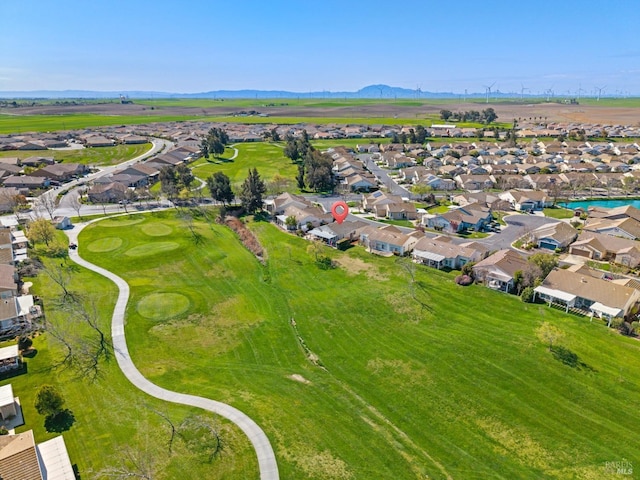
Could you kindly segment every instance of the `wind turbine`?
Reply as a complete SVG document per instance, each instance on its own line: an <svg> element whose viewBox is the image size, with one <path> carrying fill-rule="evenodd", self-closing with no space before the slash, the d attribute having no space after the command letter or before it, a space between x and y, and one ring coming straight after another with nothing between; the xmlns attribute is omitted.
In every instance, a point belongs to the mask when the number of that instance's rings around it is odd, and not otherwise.
<svg viewBox="0 0 640 480"><path fill-rule="evenodd" d="M529 88L525 87L521 82L521 101L524 101L524 92L527 90L529 90Z"/></svg>
<svg viewBox="0 0 640 480"><path fill-rule="evenodd" d="M550 88L545 91L546 97L546 101L549 102L550 100L550 96L552 97L554 96L553 85Z"/></svg>
<svg viewBox="0 0 640 480"><path fill-rule="evenodd" d="M581 84L580 84L578 89L577 92L577 97L578 101L579 101L581 97L581 93L585 91L581 88Z"/></svg>
<svg viewBox="0 0 640 480"><path fill-rule="evenodd" d="M602 87L595 87L598 92L597 99L597 101L599 101L603 90L606 88L606 85Z"/></svg>
<svg viewBox="0 0 640 480"><path fill-rule="evenodd" d="M491 92L491 88L495 85L496 82L494 81L491 85L487 86L484 86L486 90L486 102L488 105L489 101L489 97Z"/></svg>
<svg viewBox="0 0 640 480"><path fill-rule="evenodd" d="M416 94L417 98L420 98L421 94L421 87L418 83L416 90Z"/></svg>

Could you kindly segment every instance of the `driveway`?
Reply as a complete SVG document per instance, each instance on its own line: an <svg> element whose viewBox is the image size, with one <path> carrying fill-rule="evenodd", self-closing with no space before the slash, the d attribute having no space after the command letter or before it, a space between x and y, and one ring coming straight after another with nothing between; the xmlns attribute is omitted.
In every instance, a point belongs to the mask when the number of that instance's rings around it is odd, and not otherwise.
<svg viewBox="0 0 640 480"><path fill-rule="evenodd" d="M475 240L486 245L493 249L500 249L509 248L511 244L526 233L531 231L543 225L552 223L556 223L560 220L543 216L520 214L514 214L503 217L508 226L503 226L500 233L495 234L485 238Z"/></svg>

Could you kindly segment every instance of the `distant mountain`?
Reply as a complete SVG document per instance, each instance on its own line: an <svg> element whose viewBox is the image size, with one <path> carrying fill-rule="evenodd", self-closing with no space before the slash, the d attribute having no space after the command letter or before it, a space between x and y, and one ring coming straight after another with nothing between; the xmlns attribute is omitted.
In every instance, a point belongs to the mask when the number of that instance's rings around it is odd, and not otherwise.
<svg viewBox="0 0 640 480"><path fill-rule="evenodd" d="M55 91L51 90L31 91L0 91L0 98L8 99L69 99L73 98L92 99L119 99L121 95L134 99L167 98L257 98L264 99L287 98L381 98L385 99L434 98L460 98L462 94L449 92L431 92L379 84L367 86L355 92L344 91L340 92L325 91L305 92L295 92L280 90L223 90L195 93L185 93L146 91L104 91L70 90ZM514 97L514 93L491 92L491 98L497 98ZM469 93L466 97L483 97L485 93Z"/></svg>

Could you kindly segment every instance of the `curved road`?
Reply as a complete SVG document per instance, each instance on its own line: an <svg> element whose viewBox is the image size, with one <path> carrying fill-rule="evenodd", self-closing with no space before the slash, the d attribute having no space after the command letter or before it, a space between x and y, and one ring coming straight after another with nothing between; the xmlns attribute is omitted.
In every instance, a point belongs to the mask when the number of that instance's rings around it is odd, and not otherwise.
<svg viewBox="0 0 640 480"><path fill-rule="evenodd" d="M192 406L204 409L224 417L236 424L247 436L256 450L261 480L279 480L279 474L275 455L268 438L261 428L250 418L238 409L223 403L201 397L171 391L160 387L147 380L139 371L131 360L126 342L124 326L125 314L130 292L128 284L118 276L81 258L77 250L69 250L70 257L74 262L111 280L118 286L119 293L112 319L112 326L111 331L114 350L118 365L128 380L141 390L154 397L165 401ZM72 230L65 230L70 242L78 244L78 234L89 223L76 225Z"/></svg>

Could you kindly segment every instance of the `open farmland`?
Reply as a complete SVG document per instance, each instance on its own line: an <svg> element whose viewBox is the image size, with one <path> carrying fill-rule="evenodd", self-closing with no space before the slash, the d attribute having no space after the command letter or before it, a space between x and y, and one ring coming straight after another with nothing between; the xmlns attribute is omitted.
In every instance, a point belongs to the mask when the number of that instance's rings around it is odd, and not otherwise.
<svg viewBox="0 0 640 480"><path fill-rule="evenodd" d="M507 100L491 100L488 104L482 99L460 99L275 99L236 99L221 101L210 99L172 99L136 100L134 104L104 103L90 103L82 105L54 105L46 103L20 107L0 109L0 133L12 133L30 131L60 130L104 125L137 124L156 122L191 120L201 120L217 122L294 124L303 122L323 124L334 123L405 125L439 123L439 111L444 108L454 111L481 110L489 107L494 108L498 116L499 127L510 125L513 119L539 118L551 122L575 122L638 125L637 109L640 99L584 99L580 105L574 105L530 99L530 101ZM236 116L239 112L252 110L268 116Z"/></svg>
<svg viewBox="0 0 640 480"><path fill-rule="evenodd" d="M262 426L273 442L283 478L369 479L458 478L604 478L605 462L635 458L640 415L627 407L640 401L640 343L588 321L476 286L464 288L454 285L453 275L424 268L415 270L415 285L395 258L378 258L357 247L345 252L327 251L339 268L318 270L304 240L286 234L264 222L249 223L268 251L266 265L259 263L225 227L200 222L195 225L203 241L196 246L184 223L171 212L108 219L88 227L80 236L80 255L122 276L133 288L127 314L127 335L133 360L150 380L171 389L221 400L242 409ZM562 346L577 359L574 363L555 356L536 337L535 330L545 320L566 332ZM169 305L161 315L154 306ZM412 287L423 304L413 300Z"/></svg>

